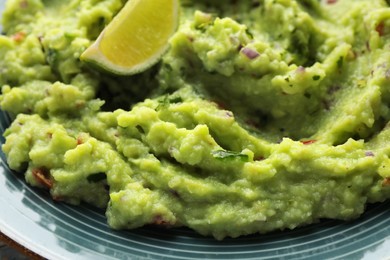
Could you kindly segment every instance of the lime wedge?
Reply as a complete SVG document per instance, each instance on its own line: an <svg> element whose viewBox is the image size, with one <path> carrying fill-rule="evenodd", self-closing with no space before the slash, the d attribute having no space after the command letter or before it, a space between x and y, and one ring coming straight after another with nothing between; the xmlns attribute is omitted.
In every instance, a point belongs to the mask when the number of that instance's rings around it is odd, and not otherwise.
<svg viewBox="0 0 390 260"><path fill-rule="evenodd" d="M89 63L96 65L104 70L120 75L132 75L143 71L157 63L169 47L169 40L176 30L179 23L179 11L180 7L179 0L129 0L121 10L106 27L101 33L95 42L82 53L80 59Z"/></svg>

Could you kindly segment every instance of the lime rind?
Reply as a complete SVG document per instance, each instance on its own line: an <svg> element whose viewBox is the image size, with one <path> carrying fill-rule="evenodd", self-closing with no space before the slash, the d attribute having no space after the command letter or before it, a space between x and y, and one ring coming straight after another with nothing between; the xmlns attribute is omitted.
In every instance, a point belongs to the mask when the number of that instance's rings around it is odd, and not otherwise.
<svg viewBox="0 0 390 260"><path fill-rule="evenodd" d="M116 75L125 76L129 76L140 73L150 68L159 62L164 54L168 51L170 46L168 44L162 48L144 62L131 67L127 67L115 64L104 56L104 54L99 50L98 45L99 37L96 42L92 44L89 48L84 51L80 57L81 60L92 65L92 66Z"/></svg>
<svg viewBox="0 0 390 260"><path fill-rule="evenodd" d="M169 49L170 45L169 42L169 38L174 34L177 29L179 25L179 11L180 7L179 0L174 0L171 2L173 5L173 13L172 30L168 39L166 39L166 43L159 48L151 55L147 57L141 62L135 64L131 66L125 66L117 64L108 58L106 56L100 48L100 44L103 39L107 41L107 39L104 39L107 28L109 28L110 24L103 30L95 42L91 45L81 54L80 59L85 62L104 71L117 75L128 76L140 73L148 69L159 62L163 56ZM118 21L114 22L115 18L114 18L113 22L116 23L114 26L118 26ZM117 16L121 15L119 12ZM132 15L129 16L129 20Z"/></svg>

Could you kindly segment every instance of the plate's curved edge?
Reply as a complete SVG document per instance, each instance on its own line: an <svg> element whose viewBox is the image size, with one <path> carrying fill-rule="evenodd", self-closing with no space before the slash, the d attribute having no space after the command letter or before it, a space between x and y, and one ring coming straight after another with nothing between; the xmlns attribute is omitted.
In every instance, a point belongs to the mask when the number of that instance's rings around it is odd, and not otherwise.
<svg viewBox="0 0 390 260"><path fill-rule="evenodd" d="M9 238L13 238L11 239L17 244L24 249L31 251L32 253L37 255L37 258L40 257L51 260L58 259L58 260L65 259L58 255L50 254L49 251L45 250L40 247L36 246L32 246L35 244L33 243L29 243L27 239L18 236L18 233L6 228L6 225L1 225L0 228L0 232Z"/></svg>
<svg viewBox="0 0 390 260"><path fill-rule="evenodd" d="M32 243L28 243L28 239L20 237L16 231L10 228L10 226L3 224L1 220L0 221L0 232L9 238L22 247L27 249L40 256L44 257L48 259L53 259L58 256L49 254L39 247L34 247ZM0 0L0 21L2 20L2 14L4 10L6 0ZM5 174L4 169L5 168L0 168L1 170L0 174L4 175ZM2 27L2 23L0 22L0 31L1 33L3 29ZM0 158L0 159L2 163L7 163L2 161L4 160Z"/></svg>
<svg viewBox="0 0 390 260"><path fill-rule="evenodd" d="M45 247L34 241L28 236L22 232L21 227L8 225L6 220L5 222L3 218L0 218L0 231L6 236L22 247L23 247L40 256L47 259L59 259L57 260L65 259L60 255L45 249ZM16 221L22 217L18 214L17 214L21 212L16 212L16 208L11 207L14 203L11 204L7 203L3 203L3 212L11 212L11 213L2 213L12 216L13 221ZM5 169L1 163L0 165L0 182L7 182L6 177ZM12 212L17 213L13 215Z"/></svg>
<svg viewBox="0 0 390 260"><path fill-rule="evenodd" d="M20 236L18 232L10 227L9 225L5 225L0 219L0 232L6 236L7 237L13 240L15 243L41 257L48 259L64 259L61 255L55 254L50 253L50 251L44 249L44 248L30 242L29 243L29 238ZM2 14L4 10L6 0L0 0L0 32L4 31L3 30L2 25ZM4 169L5 168L1 167L1 171L0 173L1 175L5 175ZM5 163L2 158L0 158L1 162Z"/></svg>
<svg viewBox="0 0 390 260"><path fill-rule="evenodd" d="M379 244L376 248L366 251L361 260L370 260L375 259L390 260L390 235L380 243Z"/></svg>

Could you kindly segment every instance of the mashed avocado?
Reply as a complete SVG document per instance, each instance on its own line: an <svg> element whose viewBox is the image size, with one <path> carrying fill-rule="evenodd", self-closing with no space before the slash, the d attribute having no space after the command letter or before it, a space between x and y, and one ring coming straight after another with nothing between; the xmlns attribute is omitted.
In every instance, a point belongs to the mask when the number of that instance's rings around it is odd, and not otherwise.
<svg viewBox="0 0 390 260"><path fill-rule="evenodd" d="M133 77L117 77L94 70L79 60L80 54L88 47L124 4L126 0L50 0L7 0L3 18L4 35L0 36L0 83L2 90L0 105L15 120L4 133L6 140L2 147L11 169L25 173L27 183L49 190L54 200L75 204L86 202L105 209L109 225L116 229L129 229L151 224L173 227L187 226L204 235L211 235L218 239L274 230L290 229L326 218L350 220L362 214L367 203L380 202L390 198L390 51L390 8L385 0L342 0L337 1L297 0L247 0L222 2L215 0L182 0L181 25L171 40L171 47L160 63L149 70Z"/></svg>

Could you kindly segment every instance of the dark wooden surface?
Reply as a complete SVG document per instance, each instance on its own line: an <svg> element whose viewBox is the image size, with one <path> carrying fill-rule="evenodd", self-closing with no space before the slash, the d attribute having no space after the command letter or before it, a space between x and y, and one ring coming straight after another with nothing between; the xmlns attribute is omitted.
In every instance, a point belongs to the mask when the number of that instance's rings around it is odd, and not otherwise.
<svg viewBox="0 0 390 260"><path fill-rule="evenodd" d="M0 232L0 260L40 260L44 259L31 251L20 245L11 239Z"/></svg>

